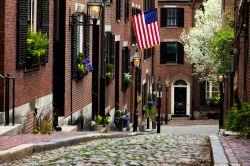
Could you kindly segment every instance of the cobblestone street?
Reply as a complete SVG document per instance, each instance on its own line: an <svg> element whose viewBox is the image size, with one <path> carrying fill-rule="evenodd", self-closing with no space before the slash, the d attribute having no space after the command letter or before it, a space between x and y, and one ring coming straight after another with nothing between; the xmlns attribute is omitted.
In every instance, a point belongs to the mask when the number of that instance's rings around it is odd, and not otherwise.
<svg viewBox="0 0 250 166"><path fill-rule="evenodd" d="M191 135L185 135L181 134L175 135L171 135L162 133L164 134L150 134L124 138L108 139L101 139L92 141L79 145L70 147L66 147L42 153L38 153L28 158L3 165L84 165L134 165L210 165L209 145L205 136Z"/></svg>

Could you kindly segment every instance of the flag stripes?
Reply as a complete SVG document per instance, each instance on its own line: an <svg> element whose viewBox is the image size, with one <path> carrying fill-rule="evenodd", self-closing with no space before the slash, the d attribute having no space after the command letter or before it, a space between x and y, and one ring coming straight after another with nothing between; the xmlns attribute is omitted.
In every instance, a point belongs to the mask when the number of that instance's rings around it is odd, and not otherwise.
<svg viewBox="0 0 250 166"><path fill-rule="evenodd" d="M159 28L158 24L157 9L153 9L153 10L142 13L135 15L132 17L134 28L135 33L137 42L139 47L139 49L144 49L152 47L156 45L160 44Z"/></svg>

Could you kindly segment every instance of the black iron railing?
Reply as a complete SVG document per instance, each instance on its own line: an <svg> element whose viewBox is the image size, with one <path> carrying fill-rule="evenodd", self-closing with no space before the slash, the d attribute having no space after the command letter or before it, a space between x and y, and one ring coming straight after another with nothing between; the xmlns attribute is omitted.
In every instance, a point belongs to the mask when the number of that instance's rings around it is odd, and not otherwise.
<svg viewBox="0 0 250 166"><path fill-rule="evenodd" d="M12 125L16 124L15 123L15 81L16 77L14 77L9 74L8 74L5 76L4 76L0 74L0 79L4 80L3 81L2 87L3 86L4 93L0 94L1 96L2 94L4 110L5 114L5 126L9 125L9 118L10 102L10 90L12 90L12 94L11 96L12 102ZM12 82L12 89L11 88L11 80Z"/></svg>

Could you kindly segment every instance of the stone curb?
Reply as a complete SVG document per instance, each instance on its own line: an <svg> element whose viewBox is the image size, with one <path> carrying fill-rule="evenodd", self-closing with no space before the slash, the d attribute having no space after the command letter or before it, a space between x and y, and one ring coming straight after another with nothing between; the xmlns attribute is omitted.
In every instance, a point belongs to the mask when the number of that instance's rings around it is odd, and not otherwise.
<svg viewBox="0 0 250 166"><path fill-rule="evenodd" d="M45 150L50 150L62 147L75 145L84 142L91 141L95 139L99 139L118 138L142 135L146 133L139 133L141 132L133 133L127 132L123 132L121 133L89 133L85 135L81 135L63 138L58 138L51 140L47 142L43 142L27 144L23 144L1 151L0 152L0 163L2 163L20 159L24 158L26 156L34 154L32 153L47 151Z"/></svg>
<svg viewBox="0 0 250 166"><path fill-rule="evenodd" d="M230 162L228 160L226 155L224 151L224 149L217 135L209 135L210 143L212 154L212 158L214 166L228 166Z"/></svg>

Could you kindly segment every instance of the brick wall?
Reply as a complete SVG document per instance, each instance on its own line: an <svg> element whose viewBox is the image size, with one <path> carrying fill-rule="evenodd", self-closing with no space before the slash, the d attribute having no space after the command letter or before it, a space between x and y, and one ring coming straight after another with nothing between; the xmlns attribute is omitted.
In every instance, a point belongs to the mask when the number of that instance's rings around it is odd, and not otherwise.
<svg viewBox="0 0 250 166"><path fill-rule="evenodd" d="M69 22L69 15L75 12L75 3L84 4L87 9L87 0L66 0L66 11L65 36L65 114L64 112L65 117L69 116L71 113L71 103L72 105L72 112L74 112L78 111L90 103L91 103L92 99L92 74L90 71L87 76L84 77L82 81L77 82L73 80L71 80L71 30ZM90 59L92 59L92 37L90 37ZM71 92L72 94L72 104L71 101ZM72 92L71 89L71 82L72 84ZM90 31L91 35L92 31Z"/></svg>
<svg viewBox="0 0 250 166"><path fill-rule="evenodd" d="M160 64L160 47L156 47L156 50L154 60L154 72L155 80L157 81L159 77L160 77L162 81L166 80L167 78L170 79L170 86L167 91L168 99L167 104L166 101L166 90L164 87L163 90L162 103L161 112L164 113L166 112L166 103L168 106L168 113L172 112L171 111L171 87L175 81L180 79L183 80L187 81L191 86L192 84L192 66L186 62L183 63L185 64ZM174 27L168 28L170 27L160 27L160 30L161 42L172 41L180 42L180 35L183 30L183 28ZM173 6L177 7L184 8L184 26L186 30L187 28L192 26L192 10L189 4L187 3L158 3L159 7L158 9L165 6ZM158 10L158 16L160 19L160 10Z"/></svg>

